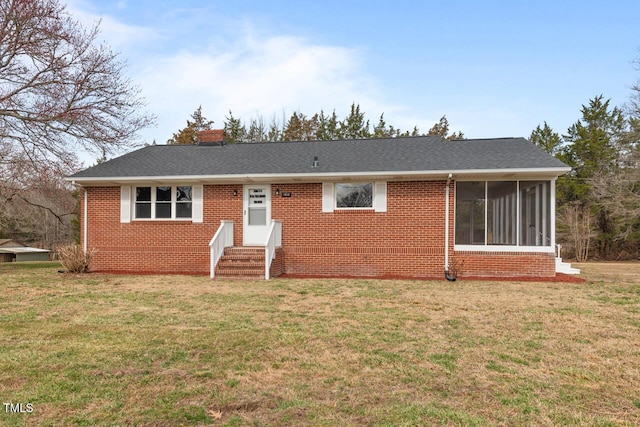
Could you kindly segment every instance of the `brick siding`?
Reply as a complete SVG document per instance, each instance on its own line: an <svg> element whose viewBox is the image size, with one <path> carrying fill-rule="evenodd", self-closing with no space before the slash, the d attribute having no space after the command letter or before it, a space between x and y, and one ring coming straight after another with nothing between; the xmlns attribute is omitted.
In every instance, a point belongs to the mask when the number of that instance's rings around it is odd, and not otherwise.
<svg viewBox="0 0 640 427"><path fill-rule="evenodd" d="M271 270L296 275L331 276L382 276L442 278L444 273L444 251L445 181L409 181L387 183L387 213L370 210L339 210L329 213L322 213L322 183L272 184L272 218L283 221L283 256ZM243 185L204 185L204 221L200 224L184 221L135 221L120 223L120 187L88 187L89 213L88 247L98 249L93 266L95 271L209 274L209 242L223 219L234 221L234 244L242 246ZM449 255L464 263L463 276L550 277L555 275L554 254L461 252L453 252L454 218L454 185L451 181ZM291 197L275 196L276 188L282 193L290 193Z"/></svg>

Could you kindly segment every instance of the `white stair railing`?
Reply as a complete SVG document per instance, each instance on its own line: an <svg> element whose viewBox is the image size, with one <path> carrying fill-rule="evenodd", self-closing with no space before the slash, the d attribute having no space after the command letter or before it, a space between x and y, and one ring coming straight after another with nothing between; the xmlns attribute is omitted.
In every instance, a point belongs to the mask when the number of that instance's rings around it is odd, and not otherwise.
<svg viewBox="0 0 640 427"><path fill-rule="evenodd" d="M223 255L225 247L232 247L233 243L234 225L232 220L222 220L220 226L215 234L209 244L210 248L210 278L214 279L215 273L215 268L218 262Z"/></svg>
<svg viewBox="0 0 640 427"><path fill-rule="evenodd" d="M282 221L278 220L272 220L267 236L265 244L265 280L269 280L270 276L270 267L276 255L276 248L282 247Z"/></svg>

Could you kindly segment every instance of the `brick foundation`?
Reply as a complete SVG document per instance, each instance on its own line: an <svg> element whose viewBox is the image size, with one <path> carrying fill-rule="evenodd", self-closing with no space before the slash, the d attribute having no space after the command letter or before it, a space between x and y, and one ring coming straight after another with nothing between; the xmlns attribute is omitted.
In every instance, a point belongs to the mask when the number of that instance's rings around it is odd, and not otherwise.
<svg viewBox="0 0 640 427"><path fill-rule="evenodd" d="M520 278L525 277L555 277L555 257L553 253L534 253L518 252L498 253L476 252L455 252L453 256L458 260L463 262L461 277L516 277Z"/></svg>

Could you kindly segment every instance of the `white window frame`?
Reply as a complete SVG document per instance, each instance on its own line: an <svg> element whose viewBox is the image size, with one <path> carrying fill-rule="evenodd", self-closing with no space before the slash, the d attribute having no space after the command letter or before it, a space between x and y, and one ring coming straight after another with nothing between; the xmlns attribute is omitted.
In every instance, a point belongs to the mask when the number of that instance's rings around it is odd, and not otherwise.
<svg viewBox="0 0 640 427"><path fill-rule="evenodd" d="M334 195L333 199L334 206L333 206L335 210L374 210L375 202L375 182L371 181L364 181L360 182L336 182L334 185ZM371 189L372 193L371 198L371 206L363 207L338 207L337 202L337 189L338 185L367 185L367 184L371 185Z"/></svg>
<svg viewBox="0 0 640 427"><path fill-rule="evenodd" d="M194 185L137 185L132 187L131 196L131 218L136 221L193 221L194 215ZM190 217L176 217L177 187L192 187L192 211ZM156 218L157 188L159 187L171 187L171 218ZM151 218L138 218L136 215L136 198L137 188L151 188Z"/></svg>
<svg viewBox="0 0 640 427"><path fill-rule="evenodd" d="M456 244L454 239L454 250L462 252L515 252L548 253L555 253L555 229L556 225L555 210L555 179L525 179L515 180L496 179L492 180L479 180L485 183L485 201L487 200L488 190L487 182L502 181L516 181L516 245L497 245L487 244L487 214L488 210L485 202L485 243L482 245L460 244ZM550 241L548 245L534 246L519 246L520 240L520 202L520 181L549 181L550 205ZM454 237L455 235L455 220L457 212L456 194L458 182L479 181L476 179L472 180L457 180L453 194L454 204ZM546 199L542 203L546 203Z"/></svg>
<svg viewBox="0 0 640 427"><path fill-rule="evenodd" d="M330 213L336 211L373 211L377 213L383 212L387 212L387 181L360 181L356 182L343 181L339 182L322 182L322 213ZM345 207L337 207L336 188L336 184L355 184L372 184L372 207L355 207L351 208Z"/></svg>

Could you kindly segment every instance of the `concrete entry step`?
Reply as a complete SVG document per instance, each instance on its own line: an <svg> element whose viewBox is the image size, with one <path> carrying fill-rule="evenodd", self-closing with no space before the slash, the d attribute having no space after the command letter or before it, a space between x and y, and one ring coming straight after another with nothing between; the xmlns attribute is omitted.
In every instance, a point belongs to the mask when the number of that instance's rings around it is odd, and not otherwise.
<svg viewBox="0 0 640 427"><path fill-rule="evenodd" d="M555 269L557 273L571 274L574 275L580 274L580 269L575 268L571 267L571 263L563 262L561 258L556 258L556 267Z"/></svg>

